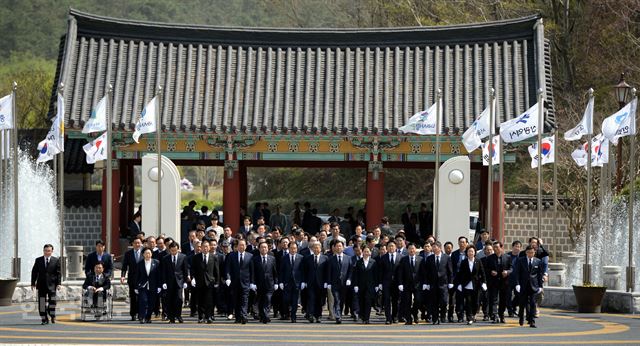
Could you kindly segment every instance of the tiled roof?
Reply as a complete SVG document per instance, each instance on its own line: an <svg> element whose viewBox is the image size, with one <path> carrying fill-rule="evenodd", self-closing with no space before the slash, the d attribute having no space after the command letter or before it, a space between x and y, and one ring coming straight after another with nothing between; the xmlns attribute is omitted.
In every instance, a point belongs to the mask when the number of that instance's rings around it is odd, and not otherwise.
<svg viewBox="0 0 640 346"><path fill-rule="evenodd" d="M86 154L83 149L83 145L87 144L87 140L83 139L67 138L65 140L64 167L64 171L68 174L87 173L93 174L95 165L86 163Z"/></svg>
<svg viewBox="0 0 640 346"><path fill-rule="evenodd" d="M393 133L412 115L433 103L438 87L443 91L444 127L465 130L487 104L490 87L496 88L500 121L511 119L535 103L537 88L545 89L548 112L547 129L555 123L553 104L550 47L544 36L541 18L537 16L494 22L452 26L364 29L280 29L219 27L143 22L102 17L70 10L68 30L61 51L56 80L65 82L66 126L71 129L80 129L109 85L113 85L113 120L115 129L131 131L143 107L153 96L158 84L164 89L161 107L163 129L181 132L217 133L235 131L262 133L297 131L324 131L344 133L382 132ZM52 102L50 116L56 111Z"/></svg>

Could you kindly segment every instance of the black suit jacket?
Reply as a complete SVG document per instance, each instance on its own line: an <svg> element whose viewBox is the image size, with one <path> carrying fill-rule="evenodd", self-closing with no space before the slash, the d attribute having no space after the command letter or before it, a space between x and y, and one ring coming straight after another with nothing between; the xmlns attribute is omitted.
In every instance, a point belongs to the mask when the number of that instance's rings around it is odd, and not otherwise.
<svg viewBox="0 0 640 346"><path fill-rule="evenodd" d="M94 272L95 265L99 262L97 253L95 251L90 253L87 257L85 265L85 275L88 276L89 274ZM112 276L113 268L113 263L112 256L104 251L101 261L103 264L104 269L103 274L110 277Z"/></svg>
<svg viewBox="0 0 640 346"><path fill-rule="evenodd" d="M202 253L193 256L191 271L196 282L196 287L213 287L220 284L220 272L218 258L217 254L208 254L208 260L206 264Z"/></svg>
<svg viewBox="0 0 640 346"><path fill-rule="evenodd" d="M298 288L303 281L303 261L304 257L300 254L296 254L293 263L293 267L291 261L291 254L282 258L281 262L281 266L279 272L279 283L283 283L285 286L294 285Z"/></svg>
<svg viewBox="0 0 640 346"><path fill-rule="evenodd" d="M161 263L162 276L162 280L163 284L167 284L168 288L174 288L181 289L186 281L189 275L186 255L179 253L176 256L176 264L174 265L172 261L172 256L168 255L162 258Z"/></svg>
<svg viewBox="0 0 640 346"><path fill-rule="evenodd" d="M444 288L449 284L453 284L453 273L451 257L441 252L440 257L439 265L436 267L436 255L430 256L426 259L426 283L431 286L439 286L440 288Z"/></svg>
<svg viewBox="0 0 640 346"><path fill-rule="evenodd" d="M107 290L111 288L110 279L109 277L103 274L99 280L96 280L96 275L92 272L87 275L83 284L83 289L87 289L90 286L97 288L101 288L101 287L105 290Z"/></svg>
<svg viewBox="0 0 640 346"><path fill-rule="evenodd" d="M328 256L321 254L318 257L318 261L317 266L314 261L315 255L307 256L303 261L303 280L309 287L314 288L323 288L324 284L326 281L326 270L328 262Z"/></svg>
<svg viewBox="0 0 640 346"><path fill-rule="evenodd" d="M509 280L509 276L505 277L502 276L502 272L507 271L510 275L512 271L511 264L511 260L509 255L505 253L504 255L498 256L495 254L488 256L486 262L486 266L487 280L489 285L495 287L506 287ZM492 277L491 273L492 271L496 271L497 275Z"/></svg>
<svg viewBox="0 0 640 346"><path fill-rule="evenodd" d="M380 283L379 267L377 262L373 258L369 258L366 268L364 264L364 259L359 259L355 266L354 279L353 285L359 287L359 293L364 293L365 291L369 291L369 293L374 293L376 288Z"/></svg>
<svg viewBox="0 0 640 346"><path fill-rule="evenodd" d="M248 290L251 283L254 283L254 273L253 260L252 262L253 255L245 251L244 256L243 263L239 264L239 253L235 251L227 255L225 266L227 279L231 280L231 287L240 288Z"/></svg>
<svg viewBox="0 0 640 346"><path fill-rule="evenodd" d="M544 274L542 266L542 261L534 256L531 269L529 271L528 258L526 257L519 257L513 270L513 274L515 277L515 284L521 286L521 292L527 288L530 288L533 292L537 292L543 285L543 278Z"/></svg>
<svg viewBox="0 0 640 346"><path fill-rule="evenodd" d="M45 269L45 262L44 255L40 257L36 258L31 275L31 286L36 286L37 290L44 291L55 292L57 286L61 285L61 267L59 258L51 256L48 265Z"/></svg>
<svg viewBox="0 0 640 346"><path fill-rule="evenodd" d="M148 284L147 288L151 291L155 293L156 289L161 287L161 275L160 264L156 259L151 259L151 265L149 274L147 274L145 266L145 260L143 259L137 263L137 272L136 279L137 285L135 286L139 289L142 288Z"/></svg>
<svg viewBox="0 0 640 346"><path fill-rule="evenodd" d="M346 285L346 280L351 280L352 272L351 257L342 253L342 258L341 267L338 263L338 255L333 255L330 259L327 268L327 276L328 284L332 285L332 288L340 288Z"/></svg>
<svg viewBox="0 0 640 346"><path fill-rule="evenodd" d="M456 285L462 285L463 289L471 280L473 286L472 286L475 290L479 289L482 283L486 283L485 272L482 263L481 259L474 258L473 272L469 270L468 259L466 259L460 263L460 268L458 273L456 276Z"/></svg>
<svg viewBox="0 0 640 346"><path fill-rule="evenodd" d="M425 263L422 257L418 255L415 256L415 264L412 270L410 261L412 257L407 255L402 258L398 270L398 285L403 285L405 291L412 288L416 290L421 290L421 286L425 281Z"/></svg>
<svg viewBox="0 0 640 346"><path fill-rule="evenodd" d="M382 283L385 288L394 287L398 285L397 280L398 269L400 265L403 255L395 252L395 260L392 264L391 259L391 254L387 252L381 259L379 264L381 268L381 279Z"/></svg>
<svg viewBox="0 0 640 346"><path fill-rule="evenodd" d="M274 286L278 281L278 272L276 268L276 262L275 257L267 254L266 257L267 257L266 264L263 265L263 259L262 255L254 256L253 261L255 280L255 284L259 290L264 291L274 291Z"/></svg>
<svg viewBox="0 0 640 346"><path fill-rule="evenodd" d="M137 283L137 263L135 259L134 249L129 249L131 250L126 251L123 257L121 272L121 277L127 277L129 285L134 287ZM141 262L143 259L142 252L142 248L140 248L140 252L139 259Z"/></svg>

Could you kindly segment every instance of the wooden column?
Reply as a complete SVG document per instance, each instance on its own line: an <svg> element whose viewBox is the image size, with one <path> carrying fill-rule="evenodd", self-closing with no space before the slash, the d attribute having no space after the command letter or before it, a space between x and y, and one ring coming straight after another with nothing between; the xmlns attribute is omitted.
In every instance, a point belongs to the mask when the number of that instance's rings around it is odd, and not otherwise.
<svg viewBox="0 0 640 346"><path fill-rule="evenodd" d="M111 191L112 197L111 211L112 209L111 220L111 230L106 230L106 210L107 206L106 202L107 198L106 181L106 174L103 174L102 183L103 188L102 191L101 207L102 223L102 231L101 238L106 241L107 236L109 236L112 244L112 255L117 256L123 255L119 248L119 239L120 235L119 228L120 210L119 205L120 189L121 171L117 168L112 169L112 187Z"/></svg>
<svg viewBox="0 0 640 346"><path fill-rule="evenodd" d="M235 235L241 225L239 221L240 215L241 191L241 178L239 172L238 160L227 160L224 165L225 169L224 173L223 192L223 201L224 223L230 227Z"/></svg>
<svg viewBox="0 0 640 346"><path fill-rule="evenodd" d="M378 161L370 161L367 173L366 192L366 221L367 231L372 230L375 226L379 225L382 217L384 217L384 173L382 169L382 162Z"/></svg>

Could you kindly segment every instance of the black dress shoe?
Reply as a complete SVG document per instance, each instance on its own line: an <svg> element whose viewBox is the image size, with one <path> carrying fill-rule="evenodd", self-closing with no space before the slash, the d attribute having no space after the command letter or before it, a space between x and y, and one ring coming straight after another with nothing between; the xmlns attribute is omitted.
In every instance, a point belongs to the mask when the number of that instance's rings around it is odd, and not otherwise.
<svg viewBox="0 0 640 346"><path fill-rule="evenodd" d="M436 325L440 324L439 320L435 320L431 323L434 325Z"/></svg>
<svg viewBox="0 0 640 346"><path fill-rule="evenodd" d="M452 317L448 318L448 323L454 323L454 321Z"/></svg>
<svg viewBox="0 0 640 346"><path fill-rule="evenodd" d="M41 323L41 325L45 325L49 324L49 321L47 320L42 320Z"/></svg>
<svg viewBox="0 0 640 346"><path fill-rule="evenodd" d="M249 321L245 318L242 318L241 320L241 324L245 324Z"/></svg>
<svg viewBox="0 0 640 346"><path fill-rule="evenodd" d="M364 323L365 324L370 324L370 321L369 320L365 320Z"/></svg>
<svg viewBox="0 0 640 346"><path fill-rule="evenodd" d="M198 323L200 324L205 323L205 320L203 319L198 319Z"/></svg>
<svg viewBox="0 0 640 346"><path fill-rule="evenodd" d="M321 319L318 317L315 318L315 323L321 323Z"/></svg>
<svg viewBox="0 0 640 346"><path fill-rule="evenodd" d="M291 319L290 322L292 323L296 323L297 322L296 319Z"/></svg>
<svg viewBox="0 0 640 346"><path fill-rule="evenodd" d="M463 323L464 321L464 319L462 318L458 318L457 322L459 323Z"/></svg>
<svg viewBox="0 0 640 346"><path fill-rule="evenodd" d="M147 319L146 318L145 323L149 324L152 323L151 319L149 319L151 318Z"/></svg>
<svg viewBox="0 0 640 346"><path fill-rule="evenodd" d="M177 317L177 321L180 323L184 323L184 321L183 321L182 317Z"/></svg>
<svg viewBox="0 0 640 346"><path fill-rule="evenodd" d="M522 326L524 325L524 320L523 319L519 319L519 325Z"/></svg>
<svg viewBox="0 0 640 346"><path fill-rule="evenodd" d="M530 323L530 328L537 328L535 324L536 323L532 323L531 325Z"/></svg>
<svg viewBox="0 0 640 346"><path fill-rule="evenodd" d="M387 321L389 320L385 321L386 326L387 325L391 324L391 321Z"/></svg>
<svg viewBox="0 0 640 346"><path fill-rule="evenodd" d="M51 319L50 319L52 324L55 324L56 322L56 318L55 317L51 317Z"/></svg>
<svg viewBox="0 0 640 346"><path fill-rule="evenodd" d="M499 321L499 323L504 324L506 323L504 318L500 318Z"/></svg>
<svg viewBox="0 0 640 346"><path fill-rule="evenodd" d="M307 320L310 322L308 323L314 323L315 321L316 320L312 317L310 316L308 318L307 316Z"/></svg>
<svg viewBox="0 0 640 346"><path fill-rule="evenodd" d="M414 324L410 321L407 321L406 320L405 325L411 325Z"/></svg>
<svg viewBox="0 0 640 346"><path fill-rule="evenodd" d="M336 324L341 324L342 322L340 318L336 319Z"/></svg>
<svg viewBox="0 0 640 346"><path fill-rule="evenodd" d="M169 319L169 324L175 324L175 320L173 319Z"/></svg>
<svg viewBox="0 0 640 346"><path fill-rule="evenodd" d="M139 322L140 324L144 324L145 322L145 321L141 319Z"/></svg>

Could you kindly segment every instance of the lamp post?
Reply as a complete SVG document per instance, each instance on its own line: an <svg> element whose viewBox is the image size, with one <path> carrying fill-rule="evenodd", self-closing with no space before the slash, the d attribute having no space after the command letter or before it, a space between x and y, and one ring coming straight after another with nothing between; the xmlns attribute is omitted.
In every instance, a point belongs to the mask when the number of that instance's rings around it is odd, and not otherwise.
<svg viewBox="0 0 640 346"><path fill-rule="evenodd" d="M631 91L631 86L626 83L624 77L624 73L621 73L620 79L617 85L614 86L614 93L619 105L619 109L622 109L626 104L628 98ZM616 160L616 179L615 184L616 188L616 192L619 193L622 187L622 148L621 141L617 147Z"/></svg>

